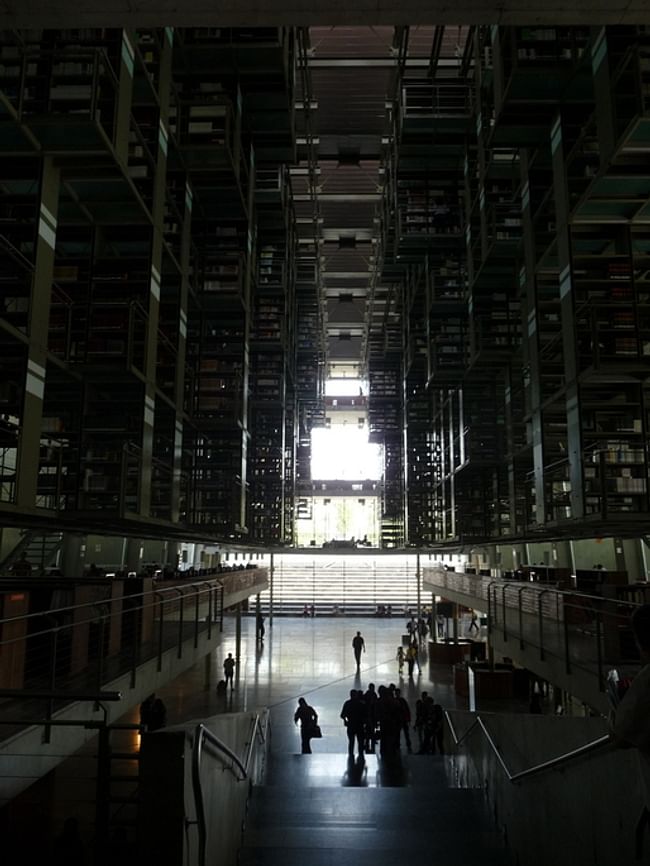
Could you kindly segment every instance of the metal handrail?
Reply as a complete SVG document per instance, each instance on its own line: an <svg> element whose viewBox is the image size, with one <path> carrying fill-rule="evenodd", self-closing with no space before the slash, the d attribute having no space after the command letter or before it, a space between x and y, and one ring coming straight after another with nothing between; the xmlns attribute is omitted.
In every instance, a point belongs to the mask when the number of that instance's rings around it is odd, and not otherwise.
<svg viewBox="0 0 650 866"><path fill-rule="evenodd" d="M50 615L67 613L84 608L94 608L100 603L107 603L112 599L104 599L100 602L95 600L39 612L4 618L0 618L0 626L23 620L35 619L45 614ZM181 586L182 590L195 588L200 594L206 593L206 589L200 590L201 586L205 587L207 581L202 580L195 582L170 586L158 585L150 591L129 594L120 597L121 601L125 598L131 599L144 598L154 592L170 592ZM222 588L224 583L214 575L214 585ZM108 580L103 584L95 580L92 585L105 585L107 588L111 586L111 580ZM29 591L29 578L24 578L25 591ZM81 580L74 585L86 585Z"/></svg>
<svg viewBox="0 0 650 866"><path fill-rule="evenodd" d="M452 578L457 577L473 580L479 583L487 582L488 589L495 584L505 584L506 588L515 590L522 586L532 592L541 593L551 593L564 597L587 599L601 606L604 601L611 601L611 599L572 589L561 590L549 585L537 582L521 581L499 577L486 576L454 571L445 571L444 573ZM616 600L617 604L635 608L637 604L621 600ZM438 566L424 566L424 571L435 571ZM487 589L485 595L479 594L487 601ZM428 582L434 582L430 578Z"/></svg>
<svg viewBox="0 0 650 866"><path fill-rule="evenodd" d="M192 754L192 784L196 814L196 821L198 833L198 854L199 866L205 866L207 835L203 793L200 774L204 739L233 762L225 768L235 776L237 782L246 781L249 777L249 769L256 737L259 733L262 744L266 743L266 731L268 727L268 711L265 715L266 725L262 727L259 713L255 715L244 762L224 743L214 734L201 723L197 725L194 731ZM232 764L240 771L241 777L235 773Z"/></svg>
<svg viewBox="0 0 650 866"><path fill-rule="evenodd" d="M498 747L480 716L476 718L460 738L458 737L448 710L444 714L453 739L455 746L459 746L477 728L481 730L504 772L509 782L515 783L524 779L569 762L584 755L598 750L611 743L611 735L607 734L560 755L532 766L517 773L511 773Z"/></svg>

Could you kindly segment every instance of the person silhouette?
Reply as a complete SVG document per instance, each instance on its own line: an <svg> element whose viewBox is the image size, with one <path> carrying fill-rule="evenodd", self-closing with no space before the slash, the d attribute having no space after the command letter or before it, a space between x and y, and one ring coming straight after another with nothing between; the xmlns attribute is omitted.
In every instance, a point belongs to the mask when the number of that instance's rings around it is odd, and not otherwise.
<svg viewBox="0 0 650 866"><path fill-rule="evenodd" d="M356 634L352 641L352 645L356 662L357 671L360 667L361 656L362 652L365 652L365 642L359 630Z"/></svg>
<svg viewBox="0 0 650 866"><path fill-rule="evenodd" d="M232 657L232 653L228 653L227 657L223 663L224 677L226 684L226 688L229 682L231 690L234 688L234 671L236 663L235 659Z"/></svg>

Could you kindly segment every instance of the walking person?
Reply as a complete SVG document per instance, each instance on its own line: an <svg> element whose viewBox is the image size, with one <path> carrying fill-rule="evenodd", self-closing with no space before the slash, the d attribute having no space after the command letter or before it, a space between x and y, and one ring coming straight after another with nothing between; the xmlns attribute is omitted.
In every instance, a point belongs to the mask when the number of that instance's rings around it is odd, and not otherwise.
<svg viewBox="0 0 650 866"><path fill-rule="evenodd" d="M301 729L301 754L312 754L310 743L310 739L314 736L314 731L318 721L318 716L315 710L309 705L302 696L298 701L298 706L294 715L294 723L297 725L300 721Z"/></svg>
<svg viewBox="0 0 650 866"><path fill-rule="evenodd" d="M263 642L265 634L264 616L259 612L256 617L256 634L258 642Z"/></svg>
<svg viewBox="0 0 650 866"><path fill-rule="evenodd" d="M440 755L444 755L444 715L442 706L434 701L431 707L431 752L436 755L436 747Z"/></svg>
<svg viewBox="0 0 650 866"><path fill-rule="evenodd" d="M410 734L411 713L409 705L406 699L402 697L399 688L394 691L395 698L400 708L401 720L401 730L404 734L405 741L408 753L412 753L412 746Z"/></svg>
<svg viewBox="0 0 650 866"><path fill-rule="evenodd" d="M365 643L364 639L358 630L356 634L352 641L352 645L356 662L357 672L360 668L361 655L365 650Z"/></svg>
<svg viewBox="0 0 650 866"><path fill-rule="evenodd" d="M362 698L362 693L352 688L349 699L345 701L341 710L340 717L343 721L346 728L348 740L348 754L350 758L354 757L355 740L356 741L358 749L358 757L363 760L364 752L364 738L366 719L366 706Z"/></svg>
<svg viewBox="0 0 650 866"><path fill-rule="evenodd" d="M415 636L417 632L417 624L413 616L412 615L406 624L406 629L409 636L409 642L411 642Z"/></svg>
<svg viewBox="0 0 650 866"><path fill-rule="evenodd" d="M368 688L363 697L365 708L366 717L365 722L365 729L364 748L366 753L375 754L375 749L377 720L376 707L378 697L374 683L369 683Z"/></svg>
<svg viewBox="0 0 650 866"><path fill-rule="evenodd" d="M422 692L421 696L416 702L416 714L414 726L418 739L419 754L423 753L425 737L426 709L428 697L428 692Z"/></svg>
<svg viewBox="0 0 650 866"><path fill-rule="evenodd" d="M400 645L397 649L396 659L398 663L398 672L400 679L403 675L403 671L405 660L405 655L403 647Z"/></svg>
<svg viewBox="0 0 650 866"><path fill-rule="evenodd" d="M236 662L231 653L228 653L227 658L223 661L224 679L227 687L229 682L231 690L234 689L234 673Z"/></svg>
<svg viewBox="0 0 650 866"><path fill-rule="evenodd" d="M421 673L418 654L418 649L417 642L414 640L407 649L406 657L408 669L408 674L409 678L413 678L414 667L417 663L418 673Z"/></svg>
<svg viewBox="0 0 650 866"><path fill-rule="evenodd" d="M470 624L468 628L468 634L471 634L473 629L474 629L477 635L479 634L480 630L477 620L477 615L475 611L472 611Z"/></svg>

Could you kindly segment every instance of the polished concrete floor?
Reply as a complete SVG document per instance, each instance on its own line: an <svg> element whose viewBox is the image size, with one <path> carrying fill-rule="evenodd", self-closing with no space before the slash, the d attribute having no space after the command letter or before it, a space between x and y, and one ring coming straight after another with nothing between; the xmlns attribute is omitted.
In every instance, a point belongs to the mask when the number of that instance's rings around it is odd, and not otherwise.
<svg viewBox="0 0 650 866"><path fill-rule="evenodd" d="M216 715L269 707L271 711L271 746L264 786L255 790L255 818L240 862L245 866L298 866L308 860L316 866L400 866L430 844L424 839L427 817L435 815L437 845L447 845L452 835L464 834L463 820L473 813L471 837L467 836L467 854L454 861L456 866L474 866L474 852L479 851L481 866L503 862L501 851L475 808L470 809L479 791L458 791L458 761L430 755L407 755L404 746L398 762L387 763L370 754L362 761L348 761L346 733L339 714L350 689L395 682L409 702L413 715L420 692L427 691L445 708L467 709L467 699L455 695L451 665L430 665L423 651L413 679L399 676L396 656L406 622L401 618L276 618L272 625L267 618L264 643L256 642L254 616L243 617L234 689L223 696L216 694L216 684L223 676L223 661L229 652L237 656L235 617L225 618L221 645L209 656L158 691L167 708L167 725L201 721ZM67 814L79 816L87 851L93 846L95 756L97 743L92 741L62 764L56 774L57 802L50 824L56 832ZM298 697L303 696L317 711L324 738L312 741L313 755L300 755L300 732L293 722ZM528 711L527 701L494 702L476 707L480 710ZM358 675L351 644L357 630L364 636L366 648ZM139 739L134 731L124 731L113 746L127 752L137 748ZM138 722L138 708L126 713L121 722ZM280 822L276 833L266 833L268 822ZM276 816L279 802L295 804ZM410 828L407 838L396 830L400 824ZM370 789L369 799L363 798L360 788ZM129 766L123 772L132 776L135 767ZM464 804L459 813L455 802Z"/></svg>
<svg viewBox="0 0 650 866"><path fill-rule="evenodd" d="M215 685L223 677L222 663L228 652L236 656L235 619L225 618L222 644L204 664L196 665L158 692L167 706L169 725L222 713L244 711L264 706L272 708L273 752L300 753L300 736L292 720L298 698L303 696L317 711L324 738L312 742L313 753L347 753L347 739L339 713L352 688L365 690L371 681L377 685L395 683L409 702L413 715L416 702L422 691L428 691L445 709L468 708L467 699L456 696L451 665L430 665L424 649L420 655L420 672L416 666L414 678L399 677L396 656L405 624L402 618L322 618L282 617L266 623L265 639L261 644L255 640L255 622L253 617L243 617L239 660L236 668L235 688L224 697L217 695ZM358 630L364 638L366 648L358 675L351 643ZM527 702L507 701L507 710L528 711ZM502 702L492 702L476 707L486 711L505 709Z"/></svg>

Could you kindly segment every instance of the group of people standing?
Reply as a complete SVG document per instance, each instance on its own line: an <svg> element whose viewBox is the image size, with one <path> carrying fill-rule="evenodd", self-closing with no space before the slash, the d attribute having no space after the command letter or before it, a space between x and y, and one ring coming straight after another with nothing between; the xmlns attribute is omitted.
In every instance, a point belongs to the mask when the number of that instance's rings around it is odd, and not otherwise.
<svg viewBox="0 0 650 866"><path fill-rule="evenodd" d="M380 755L387 758L399 754L401 737L403 732L407 750L410 754L412 747L410 733L411 712L408 703L393 683L388 686L381 685L376 689L374 683L369 683L367 691L352 689L349 698L344 702L340 714L346 728L348 740L348 755L353 758L356 744L359 759L366 753L374 754L378 743Z"/></svg>
<svg viewBox="0 0 650 866"><path fill-rule="evenodd" d="M375 754L377 747L382 758L387 759L396 758L399 754L403 738L408 754L413 751L411 732L412 715L409 703L393 683L375 688L374 683L369 683L366 691L351 688L348 698L341 707L340 716L345 726L348 742L348 757L354 758L356 752L359 759L363 759L365 754ZM418 754L443 754L444 716L442 708L426 691L422 693L416 704L413 728L417 736ZM294 722L301 725L301 753L311 754L311 738L321 735L316 711L301 697L294 715Z"/></svg>

